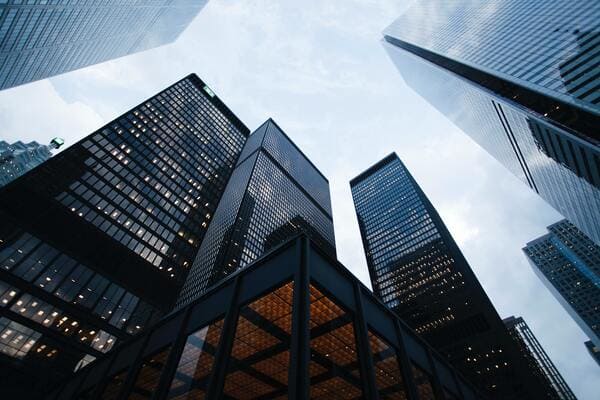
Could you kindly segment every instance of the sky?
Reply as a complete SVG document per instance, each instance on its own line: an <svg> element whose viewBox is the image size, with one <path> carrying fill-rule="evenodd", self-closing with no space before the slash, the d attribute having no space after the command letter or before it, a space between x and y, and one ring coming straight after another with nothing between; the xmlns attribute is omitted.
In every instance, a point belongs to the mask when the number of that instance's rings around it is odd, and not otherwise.
<svg viewBox="0 0 600 400"><path fill-rule="evenodd" d="M392 151L400 156L442 217L501 316L522 316L579 399L596 399L600 370L583 346L586 336L535 276L521 249L527 242L547 232L545 227L563 218L406 85L381 46L381 31L405 10L409 2L386 0L273 1L269 0L211 0L176 43L0 92L0 139L47 142L58 135L71 144L188 74L195 71L252 131L271 116L330 180L338 256L341 262L369 287L368 274L348 181Z"/></svg>

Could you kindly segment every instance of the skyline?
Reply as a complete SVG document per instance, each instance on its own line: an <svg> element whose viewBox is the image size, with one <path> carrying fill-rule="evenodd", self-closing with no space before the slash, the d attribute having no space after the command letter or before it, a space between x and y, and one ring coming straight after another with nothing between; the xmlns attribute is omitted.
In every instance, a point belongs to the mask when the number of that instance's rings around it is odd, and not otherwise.
<svg viewBox="0 0 600 400"><path fill-rule="evenodd" d="M582 345L585 337L532 273L521 251L526 242L544 233L545 227L562 218L405 85L378 42L383 28L403 11L404 6L373 10L373 4L305 5L240 4L210 2L177 43L47 80L0 92L0 136L6 140L45 140L57 135L66 138L67 147L150 95L191 72L198 73L253 131L266 117L273 117L330 179L335 227L339 258L368 286L368 276L348 183L350 179L391 151L397 151L440 213L501 315L522 314L575 392L582 399L593 395L592 382L600 376L600 372ZM498 277L515 280L511 298L496 281ZM156 56L169 58L173 63L148 64ZM399 111L395 104L402 104L405 108ZM347 40L357 45L350 49ZM419 121L413 116L427 116Z"/></svg>

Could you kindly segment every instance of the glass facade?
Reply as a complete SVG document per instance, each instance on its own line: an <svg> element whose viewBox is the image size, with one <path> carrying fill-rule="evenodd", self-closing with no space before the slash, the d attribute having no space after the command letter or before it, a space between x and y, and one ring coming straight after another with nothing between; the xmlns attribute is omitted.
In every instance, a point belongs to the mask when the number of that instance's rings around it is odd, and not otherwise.
<svg viewBox="0 0 600 400"><path fill-rule="evenodd" d="M600 243L600 141L597 128L600 124L599 74L596 55L600 42L597 32L600 8L596 2L588 1L521 2L517 1L460 1L442 4L426 0L411 9L384 31L384 46L408 85L446 116L507 168L596 242Z"/></svg>
<svg viewBox="0 0 600 400"><path fill-rule="evenodd" d="M335 244L328 181L272 120L268 120L250 136L229 182L203 242L178 300L179 307L193 300L207 288L232 273L254 261L263 254L288 239L303 231L330 254L335 256Z"/></svg>
<svg viewBox="0 0 600 400"><path fill-rule="evenodd" d="M479 394L414 332L405 325L347 270L304 236L289 241L233 276L221 281L191 303L95 363L83 369L49 395L47 399L78 399L149 398L146 394L154 394L153 398L192 399L226 398L231 399L344 399L373 398L406 400L479 399Z"/></svg>
<svg viewBox="0 0 600 400"><path fill-rule="evenodd" d="M116 343L146 328L170 310L189 270L246 140L249 131L196 75L190 75L137 106L0 190L0 314L7 327L17 326L31 337L32 345L18 352L8 338L6 343L0 343L0 351L20 361L18 368L1 362L2 371L8 368L44 376L37 390L112 349ZM36 351L54 351L45 363L40 363ZM140 373L140 387L147 387L145 374ZM52 368L51 374L43 367Z"/></svg>
<svg viewBox="0 0 600 400"><path fill-rule="evenodd" d="M600 248L583 233L567 220L562 220L548 227L549 233L528 243L523 250L537 275L570 315L596 346L600 346Z"/></svg>
<svg viewBox="0 0 600 400"><path fill-rule="evenodd" d="M548 399L565 400L576 400L575 396L562 376L544 350L524 320L520 317L516 318L512 316L503 320L511 336L518 346L524 356L528 361L530 369L538 374L540 378L547 381L547 388L552 390L546 393Z"/></svg>
<svg viewBox="0 0 600 400"><path fill-rule="evenodd" d="M460 370L494 398L541 398L538 380L521 367L521 360L493 306L461 252L434 208L396 154L391 154L352 180L351 188L374 293L389 307L455 365Z"/></svg>
<svg viewBox="0 0 600 400"><path fill-rule="evenodd" d="M73 0L69 1L47 0L3 0L0 5L0 89L8 88L70 71L162 45L175 41L205 5L207 0L136 0L127 2L108 0Z"/></svg>
<svg viewBox="0 0 600 400"><path fill-rule="evenodd" d="M590 355L594 360L600 367L600 346L596 346L591 340L589 340L585 342L586 349L587 348Z"/></svg>
<svg viewBox="0 0 600 400"><path fill-rule="evenodd" d="M20 141L10 144L5 141L0 141L0 187L5 185L44 162L52 156L51 150L62 146L62 139L56 138L48 145L41 145L35 141L28 143L24 143ZM61 139L61 142L56 141Z"/></svg>

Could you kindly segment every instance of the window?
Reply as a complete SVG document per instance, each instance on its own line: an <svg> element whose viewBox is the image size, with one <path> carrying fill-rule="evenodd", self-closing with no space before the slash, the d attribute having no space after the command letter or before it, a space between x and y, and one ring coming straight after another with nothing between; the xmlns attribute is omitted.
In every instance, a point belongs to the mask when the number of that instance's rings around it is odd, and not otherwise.
<svg viewBox="0 0 600 400"><path fill-rule="evenodd" d="M171 346L168 346L146 357L143 361L128 399L135 400L151 399L158 385L162 371L168 358Z"/></svg>
<svg viewBox="0 0 600 400"><path fill-rule="evenodd" d="M405 388L396 354L396 350L386 341L369 330L369 341L373 358L376 386L381 400L403 400L407 399Z"/></svg>
<svg viewBox="0 0 600 400"><path fill-rule="evenodd" d="M412 368L414 380L417 387L418 396L420 400L435 400L432 382L432 378L422 369L416 365L412 363Z"/></svg>
<svg viewBox="0 0 600 400"><path fill-rule="evenodd" d="M223 318L202 328L190 335L188 337L180 359L167 397L168 399L189 400L200 400L205 398L208 382L213 366L216 352L223 325Z"/></svg>
<svg viewBox="0 0 600 400"><path fill-rule="evenodd" d="M311 359L309 366L309 373L311 382L310 399L351 399L360 398L362 394L362 383L360 375L358 357L356 350L356 341L353 323L353 317L311 284L310 289L310 337Z"/></svg>
<svg viewBox="0 0 600 400"><path fill-rule="evenodd" d="M293 284L291 282L241 308L237 324L228 370L224 386L224 394L226 398L241 399L252 399L261 397L276 398L280 399L287 398L288 387L289 349L291 336Z"/></svg>

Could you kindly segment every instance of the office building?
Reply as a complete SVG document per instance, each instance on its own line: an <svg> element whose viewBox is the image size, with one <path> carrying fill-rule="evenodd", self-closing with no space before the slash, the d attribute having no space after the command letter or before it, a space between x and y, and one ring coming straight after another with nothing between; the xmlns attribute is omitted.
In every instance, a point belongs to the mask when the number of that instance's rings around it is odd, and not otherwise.
<svg viewBox="0 0 600 400"><path fill-rule="evenodd" d="M308 235L329 254L335 257L335 243L328 181L273 120L269 119L250 135L229 182L196 258L178 301L178 308L199 297L202 292L228 275L247 265L278 244L301 232Z"/></svg>
<svg viewBox="0 0 600 400"><path fill-rule="evenodd" d="M52 156L52 150L57 149L65 143L61 138L53 138L49 145L42 145L34 141L27 143L20 141L10 144L5 141L0 141L0 188L30 170L44 162Z"/></svg>
<svg viewBox="0 0 600 400"><path fill-rule="evenodd" d="M533 371L542 379L547 382L545 388L549 389L546 395L548 399L565 400L576 400L575 396L531 330L522 317L517 317L511 316L503 320L511 336L517 345L523 357L528 363L528 368Z"/></svg>
<svg viewBox="0 0 600 400"><path fill-rule="evenodd" d="M448 358L451 363L492 398L505 399L526 399L543 398L540 382L526 369L504 325L466 260L435 209L396 154L391 154L354 178L350 183L374 294L435 348Z"/></svg>
<svg viewBox="0 0 600 400"><path fill-rule="evenodd" d="M6 0L0 4L0 90L53 76L166 44L175 41L205 5L208 0L164 0L117 2L108 0L80 1Z"/></svg>
<svg viewBox="0 0 600 400"><path fill-rule="evenodd" d="M10 394L10 388L40 390L85 363L108 351L120 341L142 330L171 310L248 135L249 131L196 75L190 75L140 104L4 187L0 191L0 349L0 377L4 395ZM14 398L28 398L17 391ZM20 380L23 372L25 383Z"/></svg>
<svg viewBox="0 0 600 400"><path fill-rule="evenodd" d="M446 2L421 0L385 30L383 44L408 86L425 99L552 206L598 244L600 244L600 103L600 81L596 55L600 47L598 36L598 21L600 17L600 3L592 0L521 1L517 0L461 0Z"/></svg>
<svg viewBox="0 0 600 400"><path fill-rule="evenodd" d="M568 313L596 346L600 346L600 248L582 232L567 220L563 220L547 227L549 233L529 242L523 250L527 257L535 273Z"/></svg>
<svg viewBox="0 0 600 400"><path fill-rule="evenodd" d="M600 346L596 346L591 340L589 340L585 342L586 349L587 348L589 353L596 363L600 366Z"/></svg>
<svg viewBox="0 0 600 400"><path fill-rule="evenodd" d="M227 277L188 305L75 375L47 396L47 400L136 398L191 399L372 399L458 399L473 400L481 398L471 385L383 304L346 269L327 253L302 236L281 245L234 275Z"/></svg>

